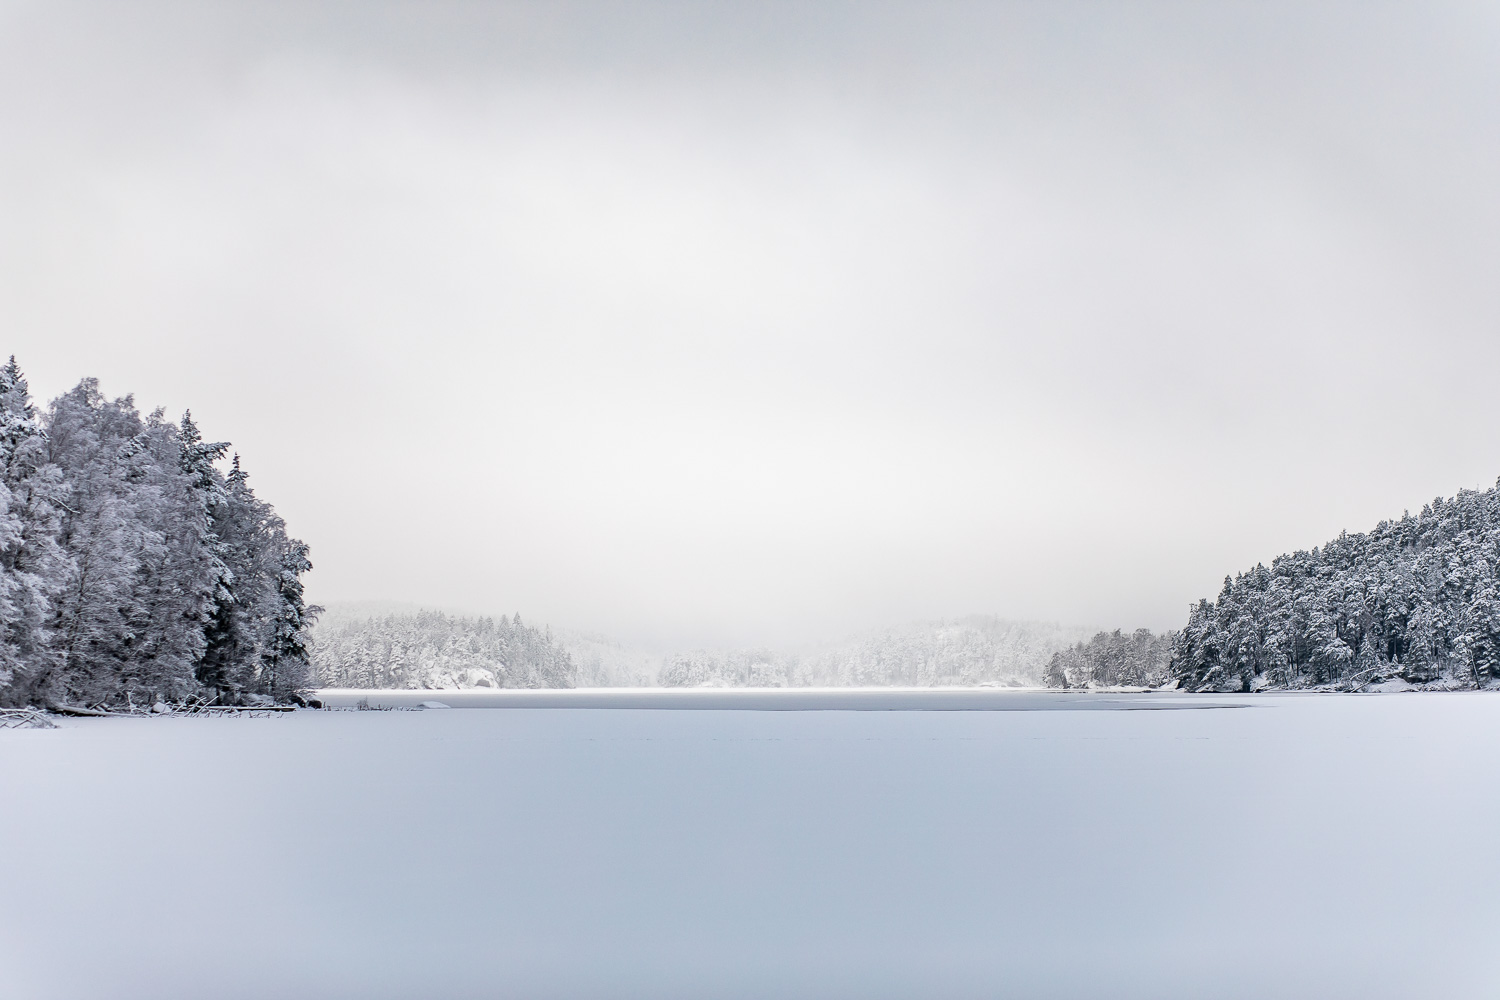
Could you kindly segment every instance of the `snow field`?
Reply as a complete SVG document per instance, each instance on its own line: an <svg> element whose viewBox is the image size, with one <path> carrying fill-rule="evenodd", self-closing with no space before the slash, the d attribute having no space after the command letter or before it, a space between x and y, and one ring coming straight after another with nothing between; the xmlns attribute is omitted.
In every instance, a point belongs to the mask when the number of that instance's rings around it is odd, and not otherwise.
<svg viewBox="0 0 1500 1000"><path fill-rule="evenodd" d="M302 712L271 719L79 719L51 731L0 731L0 995L19 998L546 997L1492 997L1500 994L1500 865L1491 843L1500 823L1500 696L1430 695L1257 697L1246 708L1193 711L789 712L686 710L461 709L417 712Z"/></svg>

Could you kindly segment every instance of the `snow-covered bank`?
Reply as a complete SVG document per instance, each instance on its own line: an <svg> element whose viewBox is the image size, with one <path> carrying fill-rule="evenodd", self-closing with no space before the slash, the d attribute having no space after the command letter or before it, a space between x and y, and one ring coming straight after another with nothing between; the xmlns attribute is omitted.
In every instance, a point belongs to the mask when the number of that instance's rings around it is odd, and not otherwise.
<svg viewBox="0 0 1500 1000"><path fill-rule="evenodd" d="M769 712L639 710L300 712L270 719L74 719L55 730L3 730L0 739L0 996L21 998L504 997L1492 997L1500 993L1500 862L1490 844L1500 824L1500 696L1259 696L1237 711Z"/></svg>

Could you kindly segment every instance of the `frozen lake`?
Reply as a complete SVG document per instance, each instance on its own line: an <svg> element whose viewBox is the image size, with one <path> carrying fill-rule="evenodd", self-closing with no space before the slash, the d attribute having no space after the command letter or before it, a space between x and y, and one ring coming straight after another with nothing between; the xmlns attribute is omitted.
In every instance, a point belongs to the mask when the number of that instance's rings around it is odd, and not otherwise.
<svg viewBox="0 0 1500 1000"><path fill-rule="evenodd" d="M1489 998L1500 995L1500 856L1500 696L1484 695L1179 697L992 692L966 710L739 710L737 702L578 708L497 707L416 712L300 712L274 718L69 720L59 731L0 730L0 998L818 997Z"/></svg>
<svg viewBox="0 0 1500 1000"><path fill-rule="evenodd" d="M354 707L362 702L373 708L411 708L432 700L453 708L500 708L807 711L1086 711L1201 709L1247 706L1251 702L1243 697L1161 693L1121 693L995 688L789 688L759 689L702 687L691 688L504 689L426 690L324 689L314 695L331 707Z"/></svg>

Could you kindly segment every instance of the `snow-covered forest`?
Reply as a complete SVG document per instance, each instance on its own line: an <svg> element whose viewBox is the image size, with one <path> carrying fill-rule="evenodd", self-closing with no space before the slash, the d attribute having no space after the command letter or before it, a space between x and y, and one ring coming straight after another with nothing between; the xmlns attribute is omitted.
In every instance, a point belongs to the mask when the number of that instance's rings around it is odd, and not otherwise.
<svg viewBox="0 0 1500 1000"><path fill-rule="evenodd" d="M0 375L0 705L147 705L201 698L230 703L263 697L294 698L307 683L306 631L317 610L305 605L301 575L311 568L307 545L291 537L271 506L256 496L236 455L226 473L217 464L230 451L227 442L205 442L189 414L174 424L159 410L142 417L130 396L108 400L90 378L39 410L25 380L13 357Z"/></svg>
<svg viewBox="0 0 1500 1000"><path fill-rule="evenodd" d="M433 611L362 614L337 606L315 631L312 643L315 683L332 687L409 688L666 686L671 687L733 687L1039 685L1051 656L1084 638L1089 630L1035 622L1017 622L979 616L885 629L821 649L794 651L761 648L647 653L593 635L551 632L523 625L519 618L460 617Z"/></svg>
<svg viewBox="0 0 1500 1000"><path fill-rule="evenodd" d="M329 687L429 689L479 688L573 688L579 680L573 660L548 631L524 625L520 617L478 618L450 616L438 611L423 611L412 614L390 614L331 622L318 629L313 647L313 671L316 684Z"/></svg>
<svg viewBox="0 0 1500 1000"><path fill-rule="evenodd" d="M719 652L702 650L674 653L666 658L659 681L663 686L958 686L991 684L1029 686L1041 683L1043 671L1051 655L1087 635L1087 630L1047 623L1011 621L994 617L973 616L960 619L918 623L874 632L824 650L798 654L759 649Z"/></svg>
<svg viewBox="0 0 1500 1000"><path fill-rule="evenodd" d="M1261 688L1363 687L1382 682L1446 688L1487 686L1500 678L1500 486L1436 499L1417 515L1384 522L1367 534L1343 534L1323 547L1282 556L1226 580L1217 601L1199 601L1175 641L1172 669L1185 687L1196 690L1249 690Z"/></svg>
<svg viewBox="0 0 1500 1000"><path fill-rule="evenodd" d="M1171 658L1175 633L1155 634L1145 628L1128 634L1118 630L1098 633L1089 640L1054 654L1047 666L1044 678L1049 687L1073 688L1084 687L1158 687L1172 681Z"/></svg>

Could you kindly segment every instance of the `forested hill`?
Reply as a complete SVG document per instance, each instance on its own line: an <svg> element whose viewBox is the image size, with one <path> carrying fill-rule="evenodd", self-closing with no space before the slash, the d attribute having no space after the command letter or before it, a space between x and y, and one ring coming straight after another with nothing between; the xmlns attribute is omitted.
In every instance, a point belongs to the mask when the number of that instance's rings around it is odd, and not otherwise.
<svg viewBox="0 0 1500 1000"><path fill-rule="evenodd" d="M1050 659L1093 631L1049 623L1012 621L980 616L887 628L814 650L791 651L762 648L655 653L619 645L603 637L541 630L522 624L519 618L460 617L433 611L380 611L379 607L335 606L313 634L314 682L333 687L427 688L620 686L717 687L1040 685ZM1079 683L1106 683L1104 669Z"/></svg>
<svg viewBox="0 0 1500 1000"><path fill-rule="evenodd" d="M666 686L948 686L996 685L1033 686L1042 684L1044 669L1052 655L1087 636L1091 630L1040 622L1013 621L985 616L923 622L873 632L824 649L800 654L760 650L678 652L667 657L659 681Z"/></svg>
<svg viewBox="0 0 1500 1000"><path fill-rule="evenodd" d="M142 705L200 699L231 703L259 697L291 699L307 684L305 634L315 610L304 605L301 575L311 568L306 544L290 537L271 505L256 496L236 455L227 473L218 466L230 445L204 442L189 414L173 424L159 410L142 418L130 396L109 400L89 378L39 412L14 358L0 370L0 666L0 705Z"/></svg>
<svg viewBox="0 0 1500 1000"><path fill-rule="evenodd" d="M1500 486L1435 500L1416 515L1385 522L1366 534L1344 534L1321 548L1284 555L1225 581L1218 600L1199 602L1173 644L1172 671L1185 687L1195 690L1328 687L1356 689L1377 685L1449 688L1490 686L1500 680Z"/></svg>
<svg viewBox="0 0 1500 1000"><path fill-rule="evenodd" d="M313 644L314 677L317 685L331 687L418 689L497 688L551 688L576 687L578 676L573 660L548 631L524 625L519 615L471 618L424 610L413 613L346 617L318 626Z"/></svg>
<svg viewBox="0 0 1500 1000"><path fill-rule="evenodd" d="M1044 679L1048 687L1071 688L1158 687L1172 683L1171 657L1175 633L1155 634L1146 628L1126 634L1119 630L1098 633L1087 642L1082 642L1055 654L1047 664Z"/></svg>

